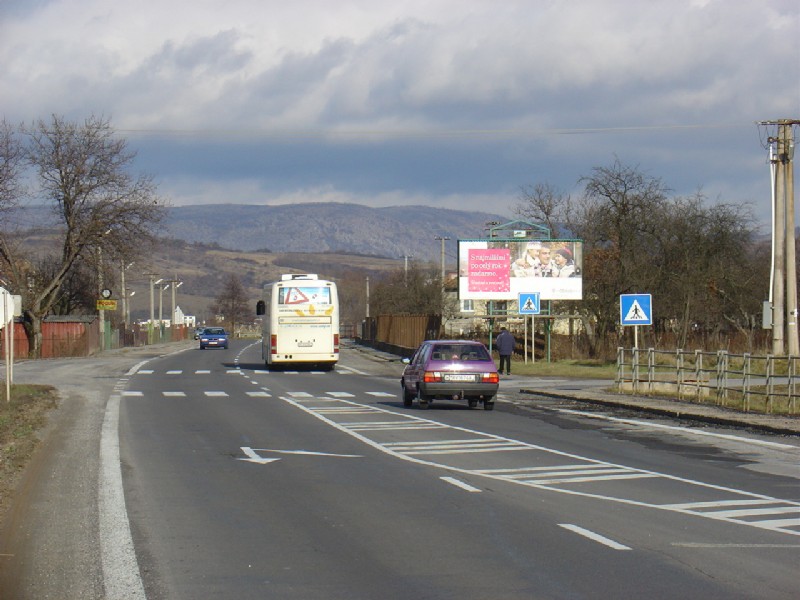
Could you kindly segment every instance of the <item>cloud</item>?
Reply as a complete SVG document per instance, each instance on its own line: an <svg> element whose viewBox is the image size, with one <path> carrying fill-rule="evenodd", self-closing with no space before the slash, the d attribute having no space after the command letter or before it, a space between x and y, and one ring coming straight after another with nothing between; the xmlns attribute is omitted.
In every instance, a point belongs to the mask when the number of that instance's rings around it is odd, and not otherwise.
<svg viewBox="0 0 800 600"><path fill-rule="evenodd" d="M446 0L405 2L296 0L292 2L228 0L223 8L212 0L170 0L114 3L98 0L4 2L0 22L0 85L4 90L4 116L13 122L63 114L80 120L91 113L108 115L139 152L139 163L158 178L175 203L201 202L224 195L229 201L268 202L311 195L355 201L471 205L492 198L510 208L518 186L546 180L572 193L580 177L617 157L663 179L680 194L702 187L712 198L746 202L768 190L766 155L755 121L800 116L800 35L800 8L791 0L664 0L635 3L627 0L517 1Z"/></svg>

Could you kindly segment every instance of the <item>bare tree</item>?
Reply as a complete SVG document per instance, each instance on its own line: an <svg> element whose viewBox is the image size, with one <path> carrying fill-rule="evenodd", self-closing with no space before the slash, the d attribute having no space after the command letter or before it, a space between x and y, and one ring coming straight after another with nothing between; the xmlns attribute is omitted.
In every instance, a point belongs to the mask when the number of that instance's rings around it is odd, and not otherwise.
<svg viewBox="0 0 800 600"><path fill-rule="evenodd" d="M231 274L226 277L223 283L223 287L215 300L209 307L210 311L216 315L224 319L231 334L235 332L236 325L253 319L253 310L251 306L246 292L238 276Z"/></svg>
<svg viewBox="0 0 800 600"><path fill-rule="evenodd" d="M374 315L385 314L443 314L444 309L440 270L433 266L424 267L412 260L408 269L398 269L390 273L384 280L377 282L371 293L371 309Z"/></svg>
<svg viewBox="0 0 800 600"><path fill-rule="evenodd" d="M7 216L17 207L23 194L22 182L23 154L21 142L13 129L4 118L0 125L0 222L6 227L10 228ZM4 285L11 285L11 276L8 266L2 259L16 248L14 241L7 236L0 236L0 274Z"/></svg>
<svg viewBox="0 0 800 600"><path fill-rule="evenodd" d="M60 250L47 278L36 273L37 264L27 260L14 244L16 234L6 230L0 231L0 262L23 300L24 323L31 355L39 357L41 350L41 322L59 300L61 288L77 261L104 253L108 259L116 259L138 253L152 241L152 231L165 215L165 206L157 196L155 184L149 176L134 177L129 170L136 153L129 151L125 140L117 137L108 120L93 116L79 124L54 115L49 122L40 120L19 132L27 139L24 156L34 172L37 187L35 197L49 204L58 224Z"/></svg>
<svg viewBox="0 0 800 600"><path fill-rule="evenodd" d="M551 237L557 238L569 218L571 202L570 196L562 193L550 183L543 182L521 187L520 191L519 202L513 209L516 215L535 223L544 225L549 229Z"/></svg>

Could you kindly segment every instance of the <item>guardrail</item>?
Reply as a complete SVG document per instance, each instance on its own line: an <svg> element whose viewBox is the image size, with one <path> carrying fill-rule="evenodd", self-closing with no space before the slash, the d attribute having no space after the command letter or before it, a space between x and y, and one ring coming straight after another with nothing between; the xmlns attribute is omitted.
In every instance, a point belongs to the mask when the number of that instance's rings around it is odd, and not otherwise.
<svg viewBox="0 0 800 600"><path fill-rule="evenodd" d="M711 404L749 412L797 414L800 401L800 375L797 368L800 357L744 354L733 354L726 351L711 352L682 350L664 351L653 349L626 348L619 347L617 351L616 387L619 392L646 395L660 395L675 396L679 399Z"/></svg>

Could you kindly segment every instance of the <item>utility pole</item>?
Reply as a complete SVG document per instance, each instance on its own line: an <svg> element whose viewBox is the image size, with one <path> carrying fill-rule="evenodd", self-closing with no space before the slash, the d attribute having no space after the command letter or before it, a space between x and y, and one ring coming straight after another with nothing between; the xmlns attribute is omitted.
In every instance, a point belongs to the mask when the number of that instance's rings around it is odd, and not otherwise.
<svg viewBox="0 0 800 600"><path fill-rule="evenodd" d="M772 353L777 356L785 355L788 347L788 356L800 356L800 340L798 336L798 313L795 229L795 210L793 176L794 141L793 134L794 126L800 124L800 120L782 119L774 121L762 121L757 124L769 128L775 128L776 134L767 136L771 171L773 227L772 260L770 299L772 310Z"/></svg>
<svg viewBox="0 0 800 600"><path fill-rule="evenodd" d="M446 272L445 274L445 241L452 239L446 236L435 236L435 240L441 240L441 281L442 287L444 290Z"/></svg>

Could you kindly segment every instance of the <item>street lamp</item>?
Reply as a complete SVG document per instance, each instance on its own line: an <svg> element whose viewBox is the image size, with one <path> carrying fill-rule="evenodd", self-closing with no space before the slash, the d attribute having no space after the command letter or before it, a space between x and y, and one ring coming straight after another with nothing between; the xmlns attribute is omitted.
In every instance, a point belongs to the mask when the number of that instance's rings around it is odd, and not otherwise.
<svg viewBox="0 0 800 600"><path fill-rule="evenodd" d="M165 286L163 283L160 285L159 300L159 325L160 331L163 326L163 313L162 309L163 303L163 292L171 286L168 282Z"/></svg>
<svg viewBox="0 0 800 600"><path fill-rule="evenodd" d="M129 315L130 313L128 303L129 294L127 292L125 276L125 271L133 265L134 261L126 265L122 261L121 272L121 291L122 303L123 329L126 330L129 324Z"/></svg>
<svg viewBox="0 0 800 600"><path fill-rule="evenodd" d="M126 295L125 304L125 317L126 329L130 324L130 300L136 293L135 289Z"/></svg>
<svg viewBox="0 0 800 600"><path fill-rule="evenodd" d="M181 281L179 282L175 280L171 280L173 284L171 296L172 303L171 326L176 326L176 293L177 289L184 283Z"/></svg>

